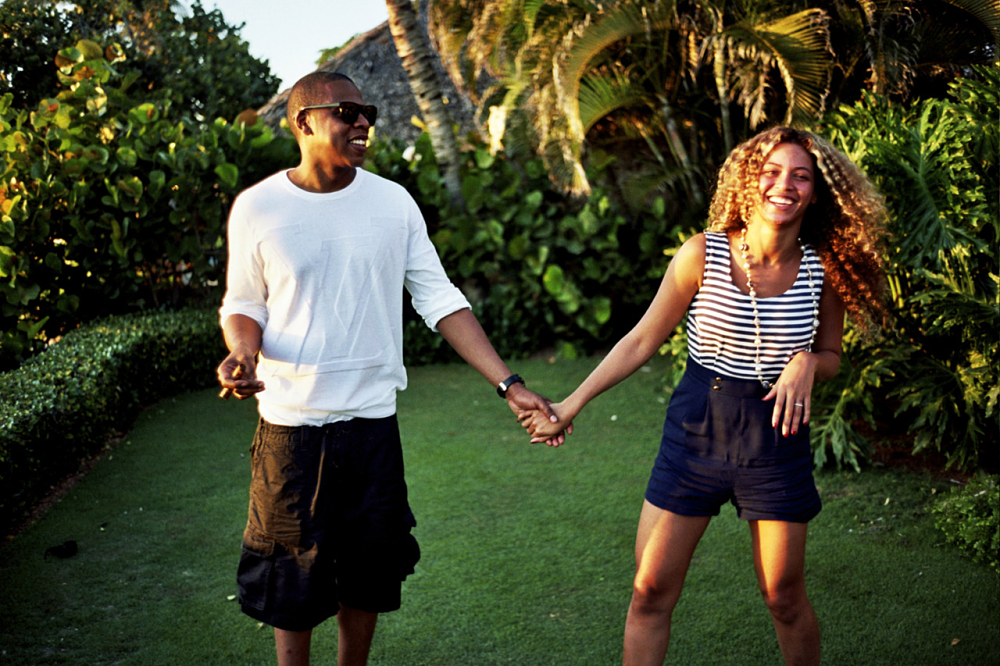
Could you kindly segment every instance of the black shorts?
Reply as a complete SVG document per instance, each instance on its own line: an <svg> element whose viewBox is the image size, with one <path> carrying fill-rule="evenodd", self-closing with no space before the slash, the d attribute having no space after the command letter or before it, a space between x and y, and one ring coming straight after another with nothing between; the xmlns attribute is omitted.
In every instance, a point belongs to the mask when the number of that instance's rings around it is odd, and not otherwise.
<svg viewBox="0 0 1000 666"><path fill-rule="evenodd" d="M771 423L774 402L761 400L767 392L757 380L736 379L718 374L689 359L686 371L669 401L660 448L646 492L646 499L659 508L686 516L715 516L725 502L732 502L740 518L750 520L772 520L806 523L820 512L821 502L815 486L808 425L801 426L796 435L785 437Z"/></svg>
<svg viewBox="0 0 1000 666"><path fill-rule="evenodd" d="M247 615L275 627L293 631L307 631L338 612L340 605L380 614L400 608L401 582L412 572L421 552L410 531L416 524L408 503L398 425L395 416L381 419L357 419L321 426L284 427L260 420L251 449L252 465L249 512L238 573L240 607Z"/></svg>

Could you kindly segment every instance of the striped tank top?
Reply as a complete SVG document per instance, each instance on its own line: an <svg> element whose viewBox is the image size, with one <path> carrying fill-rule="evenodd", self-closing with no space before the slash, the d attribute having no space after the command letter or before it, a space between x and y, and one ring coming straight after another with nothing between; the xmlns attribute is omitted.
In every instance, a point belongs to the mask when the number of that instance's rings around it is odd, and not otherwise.
<svg viewBox="0 0 1000 666"><path fill-rule="evenodd" d="M687 327L689 356L703 366L728 376L743 379L758 379L755 338L756 333L750 296L743 293L736 287L731 278L731 254L726 234L722 232L705 232L706 242L705 272L702 286L696 294L689 309ZM760 356L762 377L773 382L783 370L793 354L808 348L812 336L814 319L818 316L818 302L823 280L823 268L818 256L811 246L807 245L795 282L785 293L767 298L756 298L760 321L761 337ZM813 286L810 290L809 269L812 273Z"/></svg>

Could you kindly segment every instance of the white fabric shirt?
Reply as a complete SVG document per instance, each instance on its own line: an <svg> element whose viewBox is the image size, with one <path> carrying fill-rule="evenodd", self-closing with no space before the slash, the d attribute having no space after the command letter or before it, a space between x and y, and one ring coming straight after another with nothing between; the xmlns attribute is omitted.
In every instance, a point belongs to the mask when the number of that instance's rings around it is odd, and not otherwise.
<svg viewBox="0 0 1000 666"><path fill-rule="evenodd" d="M309 193L293 185L283 170L239 194L229 217L227 289L220 312L220 323L235 314L247 315L259 324L264 334L257 374L266 386L257 396L261 417L272 423L291 426L318 425L353 418L379 418L395 414L396 393L407 385L402 353L402 302L404 286L409 292L415 309L433 330L440 319L470 305L462 293L447 278L416 203L402 186L358 168L352 184L335 193Z"/></svg>

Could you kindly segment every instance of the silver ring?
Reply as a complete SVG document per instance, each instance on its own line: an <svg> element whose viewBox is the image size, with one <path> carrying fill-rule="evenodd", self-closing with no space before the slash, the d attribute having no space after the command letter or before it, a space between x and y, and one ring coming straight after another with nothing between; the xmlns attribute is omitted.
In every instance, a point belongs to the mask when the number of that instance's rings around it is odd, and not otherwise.
<svg viewBox="0 0 1000 666"><path fill-rule="evenodd" d="M794 406L802 407L804 406L803 403L794 403Z"/></svg>

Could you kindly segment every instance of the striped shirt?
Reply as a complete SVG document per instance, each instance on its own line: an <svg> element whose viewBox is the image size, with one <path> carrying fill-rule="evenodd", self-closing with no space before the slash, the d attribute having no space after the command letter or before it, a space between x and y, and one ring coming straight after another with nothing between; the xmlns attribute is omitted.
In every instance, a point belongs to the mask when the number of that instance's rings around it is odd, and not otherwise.
<svg viewBox="0 0 1000 666"><path fill-rule="evenodd" d="M759 375L756 365L756 330L750 296L741 292L732 281L730 248L726 234L721 232L705 232L706 242L705 272L702 286L696 294L689 309L687 328L689 356L703 366L734 378L775 380L794 354L809 347L813 332L813 323L818 317L818 305L824 274L819 258L808 244L794 283L785 293L767 298L756 297L761 329L760 357L761 369ZM810 269L812 273L812 289L809 277Z"/></svg>

